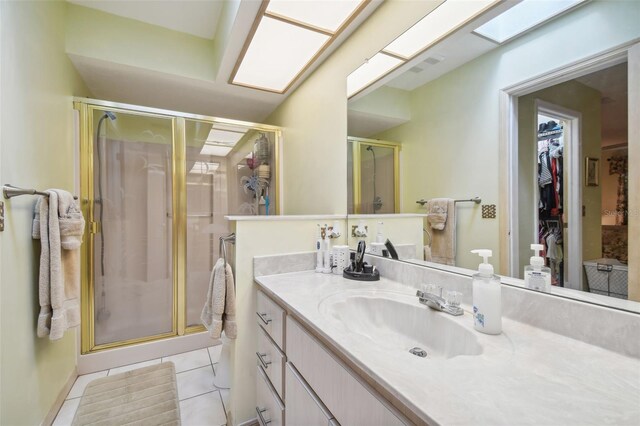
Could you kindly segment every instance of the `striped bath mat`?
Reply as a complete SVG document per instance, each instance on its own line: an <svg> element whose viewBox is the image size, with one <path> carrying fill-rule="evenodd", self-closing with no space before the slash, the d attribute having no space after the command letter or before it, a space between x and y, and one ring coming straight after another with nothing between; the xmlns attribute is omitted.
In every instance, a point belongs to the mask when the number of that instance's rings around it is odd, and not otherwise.
<svg viewBox="0 0 640 426"><path fill-rule="evenodd" d="M97 379L89 383L83 394L72 424L73 426L96 425L180 425L179 402L176 383L175 367L172 362L167 362Z"/></svg>

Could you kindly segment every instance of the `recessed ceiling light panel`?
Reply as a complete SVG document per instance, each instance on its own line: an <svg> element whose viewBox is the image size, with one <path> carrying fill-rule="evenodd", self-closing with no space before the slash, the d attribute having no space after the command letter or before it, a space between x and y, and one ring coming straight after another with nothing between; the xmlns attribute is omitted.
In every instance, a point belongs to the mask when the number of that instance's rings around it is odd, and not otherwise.
<svg viewBox="0 0 640 426"><path fill-rule="evenodd" d="M524 0L503 13L479 27L474 32L497 43L503 43L546 21L547 21L577 5L584 2L586 0L549 0L545 1L535 0Z"/></svg>
<svg viewBox="0 0 640 426"><path fill-rule="evenodd" d="M488 7L497 2L497 0L447 0L415 24L391 43L385 47L384 51L406 58L410 58L422 51L441 38L481 12Z"/></svg>
<svg viewBox="0 0 640 426"><path fill-rule="evenodd" d="M292 20L332 32L336 32L356 10L362 2L361 0L334 0L330 1L324 0L270 0L266 12L291 19Z"/></svg>
<svg viewBox="0 0 640 426"><path fill-rule="evenodd" d="M349 97L353 95L393 69L404 62L399 59L381 52L379 52L350 74L347 78L347 92Z"/></svg>
<svg viewBox="0 0 640 426"><path fill-rule="evenodd" d="M330 38L329 36L271 18L264 15L260 23L233 79L233 83L282 93Z"/></svg>

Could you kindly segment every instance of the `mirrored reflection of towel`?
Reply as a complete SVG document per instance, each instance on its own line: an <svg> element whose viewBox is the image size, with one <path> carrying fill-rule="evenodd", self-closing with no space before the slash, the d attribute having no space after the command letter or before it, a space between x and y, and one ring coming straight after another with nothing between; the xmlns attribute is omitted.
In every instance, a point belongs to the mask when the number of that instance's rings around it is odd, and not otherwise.
<svg viewBox="0 0 640 426"><path fill-rule="evenodd" d="M234 277L230 265L226 264L221 257L216 263L213 268L206 300L201 316L201 320L207 329L211 338L216 339L220 339L223 329L228 338L237 338L237 325L235 317L235 300Z"/></svg>
<svg viewBox="0 0 640 426"><path fill-rule="evenodd" d="M37 323L37 337L49 336L52 341L62 338L66 330L80 325L80 264L79 251L84 230L84 219L78 205L71 194L63 190L47 190L49 197L40 197L36 204L32 232L32 237L41 241L39 284L39 300L41 308Z"/></svg>
<svg viewBox="0 0 640 426"><path fill-rule="evenodd" d="M433 201L440 205L442 204L442 200L446 200L445 219L442 223L442 228L439 229L433 226L430 215L426 218L431 224L432 229L431 236L432 240L431 247L431 260L436 263L451 265L455 265L456 245L456 216L455 201L452 199L435 199L428 202L430 205ZM433 211L429 204L428 211Z"/></svg>
<svg viewBox="0 0 640 426"><path fill-rule="evenodd" d="M448 211L448 203L449 199L443 198L436 198L430 200L427 204L427 220L429 223L431 228L435 230L444 230L447 219Z"/></svg>

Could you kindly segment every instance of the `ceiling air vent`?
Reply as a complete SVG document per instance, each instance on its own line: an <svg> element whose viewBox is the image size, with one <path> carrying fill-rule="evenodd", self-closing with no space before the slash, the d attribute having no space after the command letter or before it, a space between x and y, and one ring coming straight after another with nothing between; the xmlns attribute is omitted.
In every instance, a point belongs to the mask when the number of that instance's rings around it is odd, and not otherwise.
<svg viewBox="0 0 640 426"><path fill-rule="evenodd" d="M423 69L417 66L415 66L411 68L410 67L409 71L417 74L418 73L422 72L423 70Z"/></svg>
<svg viewBox="0 0 640 426"><path fill-rule="evenodd" d="M435 55L430 57L429 57L423 61L425 63L430 65L434 65L440 62L445 58L439 55Z"/></svg>

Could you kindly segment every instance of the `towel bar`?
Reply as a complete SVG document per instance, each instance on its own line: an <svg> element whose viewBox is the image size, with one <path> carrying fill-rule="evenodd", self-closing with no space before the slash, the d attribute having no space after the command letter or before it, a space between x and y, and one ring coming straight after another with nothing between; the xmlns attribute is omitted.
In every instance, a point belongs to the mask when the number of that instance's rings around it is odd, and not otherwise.
<svg viewBox="0 0 640 426"><path fill-rule="evenodd" d="M479 197L473 197L475 198L467 199L458 199L454 200L455 203L464 202L473 202L476 204L480 204L483 200ZM423 199L416 201L416 203L422 205L420 206L424 206L430 200L426 200Z"/></svg>
<svg viewBox="0 0 640 426"><path fill-rule="evenodd" d="M9 199L17 196L26 195L39 195L47 197L50 195L45 192L38 191L34 189L28 189L16 187L6 183L3 187L3 195L5 199ZM74 199L78 200L78 197L74 195Z"/></svg>

